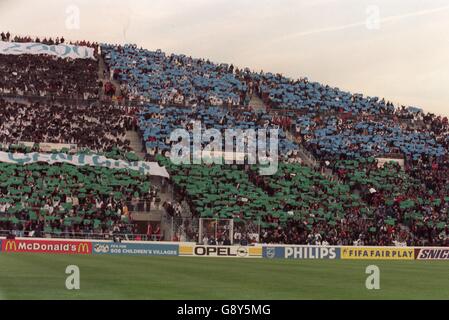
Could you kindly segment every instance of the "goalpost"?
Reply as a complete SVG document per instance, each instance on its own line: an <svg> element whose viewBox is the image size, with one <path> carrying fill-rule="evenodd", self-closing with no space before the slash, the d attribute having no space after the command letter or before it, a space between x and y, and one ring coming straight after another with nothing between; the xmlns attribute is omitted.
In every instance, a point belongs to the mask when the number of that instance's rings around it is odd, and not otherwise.
<svg viewBox="0 0 449 320"><path fill-rule="evenodd" d="M203 239L207 238L208 239L214 238L217 242L220 238L222 241L228 238L233 245L234 223L233 219L224 219L204 218L199 219L199 230L198 234L199 236L198 243L203 244Z"/></svg>

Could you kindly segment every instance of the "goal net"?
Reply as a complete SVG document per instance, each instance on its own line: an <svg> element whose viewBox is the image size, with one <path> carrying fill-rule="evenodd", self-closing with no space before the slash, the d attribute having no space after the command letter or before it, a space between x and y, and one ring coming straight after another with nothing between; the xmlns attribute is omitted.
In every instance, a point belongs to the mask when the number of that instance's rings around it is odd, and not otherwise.
<svg viewBox="0 0 449 320"><path fill-rule="evenodd" d="M219 245L223 243L227 238L233 245L233 232L234 224L232 219L219 219L201 218L199 222L199 237L198 242L204 245L206 245L212 241Z"/></svg>

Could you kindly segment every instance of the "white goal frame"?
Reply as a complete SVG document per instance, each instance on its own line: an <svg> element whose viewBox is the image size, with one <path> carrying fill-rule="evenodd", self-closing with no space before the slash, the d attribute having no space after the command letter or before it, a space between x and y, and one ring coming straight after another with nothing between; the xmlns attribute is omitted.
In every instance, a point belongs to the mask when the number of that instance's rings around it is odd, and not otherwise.
<svg viewBox="0 0 449 320"><path fill-rule="evenodd" d="M207 218L199 218L199 222L198 243L202 243L204 235L208 236L212 234L216 240L220 225L224 226L224 229L232 245L234 241L234 223L233 219L229 219ZM213 224L213 230L210 230L210 225Z"/></svg>

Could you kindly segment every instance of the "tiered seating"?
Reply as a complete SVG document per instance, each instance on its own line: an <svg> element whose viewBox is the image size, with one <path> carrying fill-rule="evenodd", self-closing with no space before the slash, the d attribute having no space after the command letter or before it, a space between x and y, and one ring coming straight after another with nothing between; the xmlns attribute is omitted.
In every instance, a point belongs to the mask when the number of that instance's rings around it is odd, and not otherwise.
<svg viewBox="0 0 449 320"><path fill-rule="evenodd" d="M43 38L27 36L17 35L13 35L9 32L4 32L3 30L0 34L1 41L9 42L22 43L39 43L47 45L52 45L67 44L79 46L83 46L93 48L97 52L99 47L98 43L83 40L79 41L66 41L63 36L54 38L50 37L45 37Z"/></svg>
<svg viewBox="0 0 449 320"><path fill-rule="evenodd" d="M289 79L280 75L275 75L270 72L265 74L252 74L252 78L258 85L260 93L266 102L274 108L313 111L323 113L331 111L358 113L367 112L374 114L385 113L392 113L394 109L393 105L390 103L375 97L365 97L359 94L353 94L315 82L309 82L306 78L298 80Z"/></svg>
<svg viewBox="0 0 449 320"><path fill-rule="evenodd" d="M133 233L129 212L141 205L142 201L151 201L150 192L152 188L148 177L133 171L91 167L78 167L66 164L57 165L33 164L25 166L12 164L0 163L0 230L33 231L39 235L50 233L63 234L67 236L74 234L106 233L113 230L125 233Z"/></svg>
<svg viewBox="0 0 449 320"><path fill-rule="evenodd" d="M342 155L348 158L355 159L377 155L387 155L393 153L400 153L417 159L423 156L429 156L440 157L446 153L444 146L437 142L435 135L429 132L411 130L401 127L399 123L386 119L374 121L359 119L354 119L343 121L335 117L330 117L325 119L321 126L316 126L313 132L307 132L310 136L308 142L317 155L323 157L337 157Z"/></svg>
<svg viewBox="0 0 449 320"><path fill-rule="evenodd" d="M319 172L299 164L291 164L281 163L278 172L274 176L261 177L256 175L256 171L253 172L252 178L256 185L262 187L279 206L280 211L268 214L268 221L280 222L281 229L267 229L263 231L263 238L265 242L305 243L314 244L317 237L329 244L351 244L358 239L361 233L368 232L369 228L375 225L372 212L358 194L351 194L349 186L326 178Z"/></svg>
<svg viewBox="0 0 449 320"><path fill-rule="evenodd" d="M448 218L446 209L449 205L448 189L445 184L427 184L423 183L432 179L421 180L425 177L412 170L419 178L413 177L400 168L399 164L393 163L387 164L382 168L378 168L377 163L373 158L367 161L347 160L336 163L336 169L340 177L350 185L353 192L361 192L365 201L375 208L376 214L384 223L393 227L403 226L407 236L412 243L422 245L444 245L447 235L447 226ZM443 176L448 173L447 169L443 170L433 167L423 173Z"/></svg>
<svg viewBox="0 0 449 320"><path fill-rule="evenodd" d="M90 59L63 59L43 54L41 55L0 55L0 94L8 95L23 96L58 97L81 99L88 99L97 98L102 85L97 81L98 67L98 62Z"/></svg>
<svg viewBox="0 0 449 320"><path fill-rule="evenodd" d="M285 132L275 123L270 115L254 112L246 108L237 108L227 109L216 107L202 108L192 109L188 108L166 107L162 108L153 104L141 109L139 120L139 125L141 129L143 137L146 142L146 147L148 152L153 153L171 149L170 140L170 134L176 129L184 129L188 130L193 121L198 121L201 125L203 130L211 128L219 130L225 139L225 129L239 129L243 130L252 129L256 130L263 129L279 129L279 152L281 156L290 156L297 147L297 146L286 138Z"/></svg>
<svg viewBox="0 0 449 320"><path fill-rule="evenodd" d="M213 63L207 60L141 49L131 45L122 46L102 45L102 54L113 78L119 81L125 98L140 103L138 109L112 106L84 107L53 103L23 103L0 100L0 116L5 120L0 126L0 142L6 144L1 150L34 152L34 148L15 145L20 141L66 143L77 144L82 153L103 153L111 158L137 160L124 136L126 130L139 126L148 153L155 154L161 165L166 166L181 198L187 200L194 217L234 219L238 232L245 232L244 224L255 222L261 230L261 242L276 243L353 245L391 245L398 242L419 245L448 245L449 171L449 121L445 118L423 113L419 108L396 108L384 99L354 94L304 79L294 80L278 75L240 70L231 65ZM34 231L38 233L89 233L118 231L133 232L129 225L129 202L151 201L149 178L133 172L87 167L78 168L67 165L22 165L0 164L0 229ZM161 154L171 150L170 135L176 128L191 131L193 121L198 121L204 129L217 129L224 135L226 129L260 129L279 128L279 169L274 176L260 176L258 166L226 165L174 165ZM100 88L97 82L98 64L92 60L66 60L43 56L4 56L0 57L0 93L10 96L38 95L42 97L97 98ZM296 161L295 153L305 153L298 148L299 141L318 158L318 168L313 169L290 161ZM375 157L393 154L403 154L406 163L405 171L393 163L379 169ZM253 90L257 90L271 113L256 112L247 106ZM166 203L167 210L177 217L180 209ZM60 43L64 39L42 39L46 43ZM287 130L297 138L295 143L287 139ZM8 41L13 37L3 34L1 38ZM27 42L28 38L16 39Z"/></svg>
<svg viewBox="0 0 449 320"><path fill-rule="evenodd" d="M431 124L440 131L418 130L413 126L404 125L405 120L412 122L421 112L418 108L396 109L393 104L382 99L346 92L304 79L294 80L269 73L251 73L248 69L243 72L230 66L213 64L209 62L175 55L168 56L160 51L153 52L130 46L103 46L103 52L111 68L128 88L132 95L151 101L168 105L173 104L203 106L201 105L243 104L230 97L239 91L241 96L247 96L248 88L256 88L269 106L281 110L290 110L286 115L295 122L298 134L305 142L309 150L316 154L318 158L355 158L394 153L401 153L416 160L424 156L440 157L446 153L447 138L441 139L441 125ZM165 138L170 130L179 125L178 116L195 118L196 114L188 110L176 111L167 108L163 120L147 120L143 123L145 139L153 139L148 144L149 148L166 149ZM207 111L206 119L211 124L215 123L210 118L213 114L220 115L214 109ZM246 119L237 119L239 125L246 126ZM143 114L157 113L151 107ZM178 124L174 125L167 125L167 121ZM166 118L167 113L171 113L171 119ZM268 115L264 115L269 120L273 118ZM447 133L447 119L444 129ZM218 127L224 125L219 122ZM211 98L212 92L215 98Z"/></svg>
<svg viewBox="0 0 449 320"><path fill-rule="evenodd" d="M234 219L238 221L242 219L253 220L257 221L263 218L264 213L274 210L275 205L271 198L259 188L257 188L250 182L247 174L236 166L215 165L209 166L187 165L178 166L171 163L170 160L162 156L158 156L157 159L160 164L166 167L170 174L172 179L182 194L186 196L189 203L195 215L204 218L211 218Z"/></svg>
<svg viewBox="0 0 449 320"><path fill-rule="evenodd" d="M26 153L41 151L41 147L46 149L54 147L59 152L70 152L64 145L76 145L77 154L90 154L103 155L111 159L141 160L131 151L130 142L125 138L126 131L135 129L137 124L135 116L136 108L113 105L103 105L98 101L91 101L98 98L102 83L98 79L98 61L90 59L63 59L48 55L11 55L1 54L0 59L0 96L0 116L3 120L0 126L0 137L1 151ZM129 170L121 170L89 166L78 167L67 164L53 164L36 163L27 165L0 163L0 231L13 231L16 235L43 236L84 237L94 234L99 237L114 233L135 233L131 211L148 209L151 202L155 200L155 190L151 187L148 176ZM2 40L24 42L34 41L50 45L63 43L65 39L37 39L12 37L2 33ZM78 44L92 47L96 51L96 44L83 42Z"/></svg>
<svg viewBox="0 0 449 320"><path fill-rule="evenodd" d="M159 162L168 168L174 182L189 202L194 213L200 217L211 218L233 219L238 223L241 219L254 221L262 227L262 241L270 243L305 243L315 239L315 234L320 234L323 240L331 244L350 244L359 239L361 233L369 234L376 225L372 212L360 196L350 193L349 186L326 179L320 173L299 164L281 164L278 172L275 176L262 177L258 175L256 166L249 174L235 166L200 166L174 165L166 158L158 156Z"/></svg>
<svg viewBox="0 0 449 320"><path fill-rule="evenodd" d="M121 81L125 83L129 94L136 98L163 104L202 105L243 105L246 101L247 84L242 80L242 73L237 71L231 66L224 64L218 65L203 59L196 59L182 55L173 54L169 56L159 50L154 52L138 48L130 45L123 46L102 45L102 52L109 67Z"/></svg>
<svg viewBox="0 0 449 320"><path fill-rule="evenodd" d="M110 152L116 150L130 152L130 143L125 137L126 131L134 128L134 114L137 109L110 105L93 106L63 105L52 103L28 103L10 102L0 99L0 117L5 120L0 125L0 143L7 144L15 144L21 141L27 142L75 144L81 149L86 149L98 152Z"/></svg>

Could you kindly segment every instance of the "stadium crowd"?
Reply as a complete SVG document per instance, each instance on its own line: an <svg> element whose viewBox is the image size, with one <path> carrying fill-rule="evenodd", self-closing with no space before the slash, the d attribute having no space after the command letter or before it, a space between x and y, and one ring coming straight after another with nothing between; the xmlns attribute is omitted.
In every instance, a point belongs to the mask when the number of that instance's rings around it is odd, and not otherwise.
<svg viewBox="0 0 449 320"><path fill-rule="evenodd" d="M99 44L95 42L85 41L86 40L76 41L67 41L63 36L54 38L50 37L43 37L45 38L27 36L13 35L8 31L5 33L3 30L0 34L1 41L5 42L28 43L39 43L47 45L52 45L67 44L79 46L84 46L89 47L94 49L96 53L98 52Z"/></svg>
<svg viewBox="0 0 449 320"><path fill-rule="evenodd" d="M99 152L107 152L115 149L122 150L126 152L130 151L130 141L125 138L126 131L134 129L136 124L134 115L137 109L130 107L107 105L71 105L42 102L31 103L11 102L0 98L0 117L5 120L0 125L0 143L5 144L16 144L20 142L75 144L79 147Z"/></svg>
<svg viewBox="0 0 449 320"><path fill-rule="evenodd" d="M237 234L209 236L197 240L212 244L229 243L229 236L242 245L253 242L272 243L339 245L449 245L448 209L449 201L447 182L449 178L449 124L447 118L426 113L416 108L396 108L390 101L347 92L303 78L295 81L278 74L264 73L185 56L141 49L134 45L101 45L101 52L111 77L111 97L116 89L112 83L118 81L122 92L132 103L141 102L138 107L125 107L108 104L76 105L65 103L0 100L0 116L5 120L0 126L0 142L10 146L20 141L76 144L93 152L127 153L131 143L124 138L126 130L139 129L147 152L169 171L178 202L164 202L163 207L172 218L181 218L180 202L187 202L193 219L204 218L234 219ZM89 167L79 168L68 165L14 165L1 163L0 168L0 229L44 233L135 232L129 224L131 211L140 203L154 203L156 195L147 178L134 172ZM174 166L164 155L171 149L170 134L176 129L191 129L196 120L206 129L259 129L280 128L279 154L282 160L274 176L260 176L257 166L233 165ZM34 95L48 98L61 96L86 99L98 99L103 84L98 79L98 61L58 59L43 55L0 55L0 93L12 96ZM65 43L66 39L36 39L1 33L2 41L35 42L50 44ZM299 156L300 143L316 158L315 168L289 161ZM267 112L248 107L252 94L259 95L267 107ZM395 162L382 165L376 157L398 157L406 163L403 167ZM184 221L182 225L188 238L196 236L194 227Z"/></svg>
<svg viewBox="0 0 449 320"><path fill-rule="evenodd" d="M131 170L102 168L86 166L78 167L67 164L52 165L39 163L27 165L0 163L0 230L13 230L16 235L20 236L31 233L35 236L42 236L46 234L61 234L66 237L108 233L112 232L132 234L135 230L131 222L131 212L139 210L144 206L150 206L156 195L157 190L150 182L150 177Z"/></svg>
<svg viewBox="0 0 449 320"><path fill-rule="evenodd" d="M220 131L224 139L226 129L245 130L252 129L256 130L265 129L278 129L280 154L286 157L294 156L296 147L294 142L287 139L285 133L279 123L269 115L254 111L245 107L221 108L222 107L195 108L163 107L155 105L148 105L140 109L139 126L146 145L147 152L151 154L156 154L171 150L172 142L170 142L170 135L176 129L185 129L192 133L194 121L201 124L203 133L205 129L214 129Z"/></svg>
<svg viewBox="0 0 449 320"><path fill-rule="evenodd" d="M361 116L350 119L344 119L331 116L323 119L317 119L313 127L310 127L304 139L309 149L315 153L320 159L335 159L343 155L348 158L355 158L368 157L374 155L402 154L418 160L422 155L427 156L439 157L445 154L446 150L442 144L437 141L437 137L429 131L419 130L410 127L409 125L385 118L377 120L369 116Z"/></svg>
<svg viewBox="0 0 449 320"><path fill-rule="evenodd" d="M234 219L234 224L255 222L260 231L258 242L275 244L344 245L449 245L449 229L447 225L449 202L446 185L442 182L438 189L424 186L423 180L415 178L394 163L388 163L381 168L373 157L365 161L347 160L337 162L334 168L338 179L330 179L317 170L298 164L281 163L277 175L261 177L255 167L248 171L239 166L198 166L192 165L174 166L165 158L159 155L158 160L168 169L176 186L176 190L190 206L194 217L203 218ZM255 235L254 228L239 228L238 241L254 242ZM218 236L215 241L220 244L224 238Z"/></svg>
<svg viewBox="0 0 449 320"><path fill-rule="evenodd" d="M283 163L277 175L270 177L259 177L254 170L247 172L242 166L232 167L208 166L200 168L190 167L175 168L158 156L159 161L168 168L181 195L190 205L194 216L228 218L257 221L260 225L260 242L274 243L341 244L347 245L358 244L386 245L399 244L443 244L448 240L443 231L447 216L439 214L431 218L406 212L404 208L410 200L386 199L385 190L376 189L375 196L366 190L367 185L354 184L350 177L339 175L343 161L371 159L366 169L376 177L386 173L373 171L377 164L373 157L399 155L404 158L407 165L406 171L394 173L407 177L405 184L412 180L415 187L403 190L403 197L414 195L425 180L429 184L432 178L421 176L413 180L408 166L421 167L413 164L418 162L425 166L434 161L440 165L448 150L447 119L424 113L416 108L398 108L384 99L354 94L309 81L307 78L292 80L279 75L236 71L232 68L235 78L246 85L245 98L238 101L196 99L197 88L189 85L199 83L197 77L204 75L203 61L174 55L168 57L160 51L152 52L134 47L107 46L105 56L116 76L128 86L128 91L144 100L167 105L193 106L193 108L146 106L141 113L139 123L148 151L153 154L170 149L168 138L173 129L189 128L194 120L214 128L255 128L277 124L294 135L317 159L318 167L315 171L299 164ZM238 107L253 91L261 97L271 113L261 114ZM280 155L292 153L298 148L287 139L286 146L280 148ZM215 64L215 70L231 71L231 67ZM332 169L334 175L330 178L322 175L325 169ZM209 74L216 80L223 81L222 73ZM426 201L434 201L430 194L422 194ZM223 105L231 108L204 107L211 105ZM183 76L181 83L176 75ZM242 237L252 239L249 234Z"/></svg>
<svg viewBox="0 0 449 320"><path fill-rule="evenodd" d="M159 50L154 52L138 48L134 45L117 46L104 44L101 48L104 58L114 77L124 83L127 89L128 98L168 105L172 104L193 106L200 105L247 105L249 101L247 84L243 79L244 71L236 69L233 65L221 64L214 64L208 60L191 58L184 55L167 55Z"/></svg>
<svg viewBox="0 0 449 320"><path fill-rule="evenodd" d="M251 73L251 79L254 83L253 85L262 98L271 108L301 111L308 113L312 111L323 113L333 112L344 113L361 113L366 112L372 114L390 114L395 111L392 103L376 97L365 97L360 94L353 94L315 82L311 82L306 78L295 80L287 78L279 74L265 73L260 73Z"/></svg>
<svg viewBox="0 0 449 320"><path fill-rule="evenodd" d="M26 54L20 55L10 55L0 54L0 94L18 96L59 97L71 99L94 99L98 98L102 86L101 82L97 80L98 66L98 62L90 59L81 59L59 58L43 54L37 55Z"/></svg>

